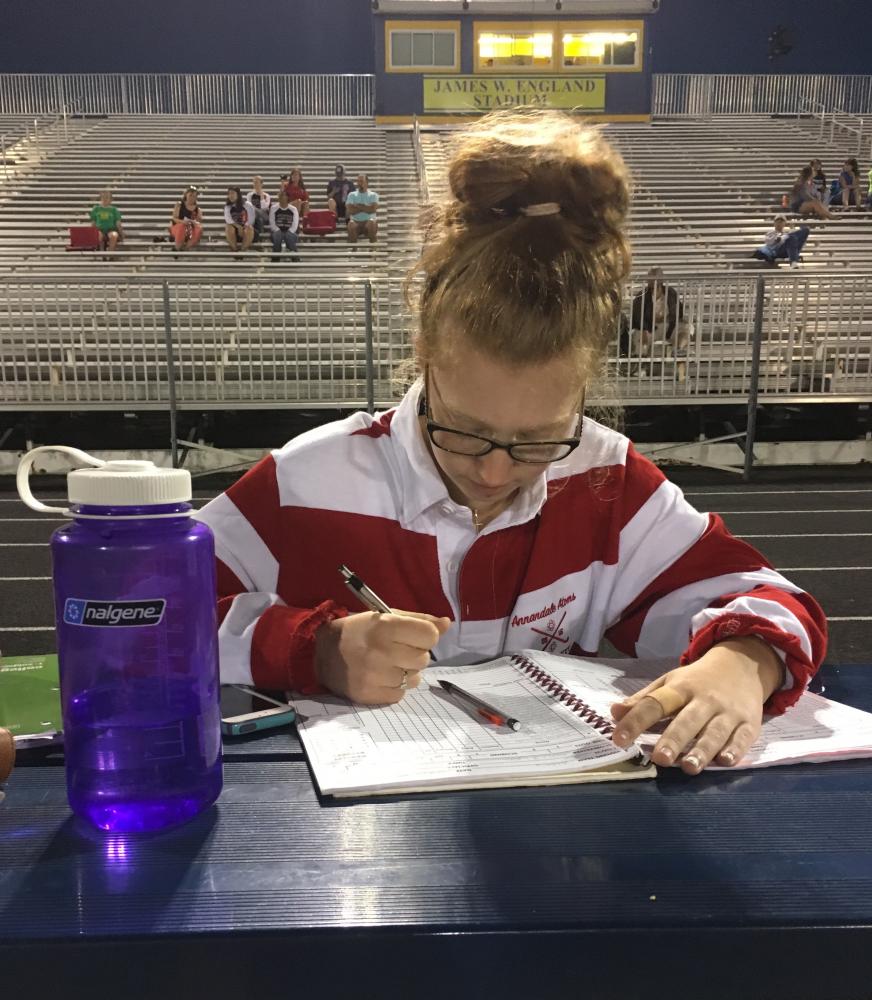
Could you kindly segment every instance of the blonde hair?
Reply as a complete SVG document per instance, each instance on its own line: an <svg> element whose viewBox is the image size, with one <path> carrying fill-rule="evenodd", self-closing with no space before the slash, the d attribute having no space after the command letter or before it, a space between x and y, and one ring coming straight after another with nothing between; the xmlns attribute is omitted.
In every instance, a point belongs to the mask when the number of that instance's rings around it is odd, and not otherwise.
<svg viewBox="0 0 872 1000"><path fill-rule="evenodd" d="M406 288L410 306L417 307L419 326L416 349L418 363L427 364L457 348L471 346L512 366L545 361L569 354L585 377L600 370L608 343L615 334L622 282L630 268L630 252L624 229L629 200L628 172L621 157L596 130L561 112L530 107L490 113L462 133L454 148L448 168L450 195L444 204L424 215L425 245ZM528 215L528 206L542 206Z"/></svg>

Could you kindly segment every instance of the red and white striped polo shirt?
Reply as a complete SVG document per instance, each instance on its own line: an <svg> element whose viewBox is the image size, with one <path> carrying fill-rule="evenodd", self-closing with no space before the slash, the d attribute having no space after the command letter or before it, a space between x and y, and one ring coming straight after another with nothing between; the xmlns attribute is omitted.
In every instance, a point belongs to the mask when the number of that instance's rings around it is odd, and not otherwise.
<svg viewBox="0 0 872 1000"><path fill-rule="evenodd" d="M221 681L314 691L313 634L329 618L360 611L337 569L347 563L391 607L449 617L452 623L434 651L441 663L470 663L526 648L595 653L603 637L629 656L696 659L718 640L750 634L762 637L779 651L790 672L786 686L772 696L766 710L778 713L797 699L824 656L826 620L816 601L773 570L755 549L729 534L719 516L697 512L651 462L639 455L625 436L585 418L581 445L563 462L555 463L502 514L476 535L470 510L452 501L426 447L417 418L419 384L394 409L376 416L360 413L301 435L267 457L196 516L212 528L217 539Z"/></svg>

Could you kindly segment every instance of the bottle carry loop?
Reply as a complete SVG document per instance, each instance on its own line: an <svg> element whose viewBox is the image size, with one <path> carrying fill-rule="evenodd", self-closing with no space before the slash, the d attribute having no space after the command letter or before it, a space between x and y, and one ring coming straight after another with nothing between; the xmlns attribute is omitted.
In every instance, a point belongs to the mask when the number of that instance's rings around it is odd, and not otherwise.
<svg viewBox="0 0 872 1000"><path fill-rule="evenodd" d="M76 516L69 507L60 507L43 503L34 497L29 485L29 478L32 467L36 459L40 454L50 452L59 452L64 453L77 460L79 464L100 468L107 464L104 460L98 459L78 449L62 445L55 446L42 446L31 450L22 459L18 466L16 478L16 485L20 497L27 506L35 511L44 512L59 513L66 517Z"/></svg>

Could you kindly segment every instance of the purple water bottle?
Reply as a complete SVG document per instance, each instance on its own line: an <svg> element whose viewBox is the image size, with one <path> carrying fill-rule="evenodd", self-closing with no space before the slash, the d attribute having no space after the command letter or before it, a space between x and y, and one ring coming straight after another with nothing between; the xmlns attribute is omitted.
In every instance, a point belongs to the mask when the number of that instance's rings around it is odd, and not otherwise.
<svg viewBox="0 0 872 1000"><path fill-rule="evenodd" d="M146 461L102 461L75 449L61 446L32 449L21 461L16 482L22 501L35 510L65 513L73 520L54 532L51 542L68 795L72 810L102 829L123 832L155 830L184 822L214 802L222 786L214 541L209 527L190 518L191 480L188 471L159 468ZM92 467L68 474L69 509L46 506L32 496L28 477L36 456L49 451L63 452Z"/></svg>

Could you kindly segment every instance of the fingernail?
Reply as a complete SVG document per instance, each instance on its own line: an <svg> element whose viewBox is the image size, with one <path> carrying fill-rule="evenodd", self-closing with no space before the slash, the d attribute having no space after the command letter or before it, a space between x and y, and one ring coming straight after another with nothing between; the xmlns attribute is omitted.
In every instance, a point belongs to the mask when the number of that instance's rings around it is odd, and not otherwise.
<svg viewBox="0 0 872 1000"><path fill-rule="evenodd" d="M687 765L695 770L699 768L700 764L699 759L692 755L685 757L685 761Z"/></svg>
<svg viewBox="0 0 872 1000"><path fill-rule="evenodd" d="M664 763L668 763L672 761L674 757L674 752L670 747L660 748L657 755Z"/></svg>
<svg viewBox="0 0 872 1000"><path fill-rule="evenodd" d="M728 751L721 754L720 756L723 763L728 766L733 764L735 760L735 755L731 752Z"/></svg>
<svg viewBox="0 0 872 1000"><path fill-rule="evenodd" d="M625 731L621 730L617 730L614 734L613 738L615 743L621 745L625 743L629 740L629 734Z"/></svg>

